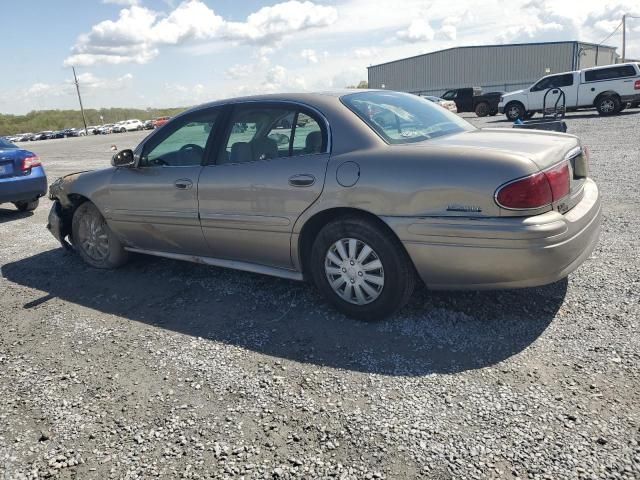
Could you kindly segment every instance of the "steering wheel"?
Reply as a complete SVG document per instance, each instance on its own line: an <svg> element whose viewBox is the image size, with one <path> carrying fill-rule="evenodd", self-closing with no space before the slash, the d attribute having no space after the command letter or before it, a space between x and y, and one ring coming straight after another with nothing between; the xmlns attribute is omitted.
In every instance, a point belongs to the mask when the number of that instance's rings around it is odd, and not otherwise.
<svg viewBox="0 0 640 480"><path fill-rule="evenodd" d="M149 161L150 164L155 165L170 165L166 161L159 157Z"/></svg>
<svg viewBox="0 0 640 480"><path fill-rule="evenodd" d="M196 144L186 144L181 147L179 151L182 152L190 150L194 150L198 151L202 156L204 153L204 149L200 146Z"/></svg>

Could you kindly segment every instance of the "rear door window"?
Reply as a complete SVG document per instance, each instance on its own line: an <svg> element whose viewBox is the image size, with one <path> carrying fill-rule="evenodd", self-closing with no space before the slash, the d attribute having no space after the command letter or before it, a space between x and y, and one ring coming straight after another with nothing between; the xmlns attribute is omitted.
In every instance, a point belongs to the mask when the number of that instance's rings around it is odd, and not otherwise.
<svg viewBox="0 0 640 480"><path fill-rule="evenodd" d="M619 78L632 77L637 75L635 68L631 65L623 65L614 67L599 69L585 71L585 82L609 80Z"/></svg>
<svg viewBox="0 0 640 480"><path fill-rule="evenodd" d="M234 108L228 128L228 137L224 147L218 158L218 164L233 163L244 163L325 152L327 147L327 133L320 125L316 118L294 107L275 105L239 105Z"/></svg>

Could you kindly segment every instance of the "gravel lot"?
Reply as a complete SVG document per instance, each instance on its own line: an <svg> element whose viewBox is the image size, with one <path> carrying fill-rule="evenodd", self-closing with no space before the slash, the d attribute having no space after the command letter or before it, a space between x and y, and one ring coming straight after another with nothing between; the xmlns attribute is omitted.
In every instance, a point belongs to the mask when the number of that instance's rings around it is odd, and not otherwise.
<svg viewBox="0 0 640 480"><path fill-rule="evenodd" d="M35 214L20 214L5 204L0 209L0 399L0 478L273 478L406 479L537 478L640 478L640 260L640 109L602 119L590 111L568 116L569 132L579 135L592 150L591 170L602 191L605 215L600 244L590 259L567 280L541 288L491 292L431 293L421 290L395 319L377 324L357 323L333 312L310 286L257 275L142 256L116 272L95 271L61 249L44 227L50 202L45 199ZM61 174L108 165L112 143L121 148L136 145L145 132L27 143L43 159L51 182ZM498 117L469 118L475 125L510 127Z"/></svg>

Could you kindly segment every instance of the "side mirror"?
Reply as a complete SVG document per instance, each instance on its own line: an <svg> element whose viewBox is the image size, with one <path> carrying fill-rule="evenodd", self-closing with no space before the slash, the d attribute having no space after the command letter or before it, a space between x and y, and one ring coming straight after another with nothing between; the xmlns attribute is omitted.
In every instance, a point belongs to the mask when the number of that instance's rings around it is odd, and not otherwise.
<svg viewBox="0 0 640 480"><path fill-rule="evenodd" d="M130 149L126 149L120 151L113 156L111 162L112 166L117 167L131 167L135 165L135 161L133 151Z"/></svg>

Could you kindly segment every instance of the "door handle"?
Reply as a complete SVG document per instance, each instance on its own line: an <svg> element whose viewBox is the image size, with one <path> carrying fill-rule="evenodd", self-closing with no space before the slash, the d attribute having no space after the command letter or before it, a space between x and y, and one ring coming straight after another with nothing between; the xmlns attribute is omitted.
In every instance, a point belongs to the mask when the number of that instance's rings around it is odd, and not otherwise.
<svg viewBox="0 0 640 480"><path fill-rule="evenodd" d="M297 174L289 177L288 181L291 186L299 187L310 186L315 183L315 176L308 174Z"/></svg>
<svg viewBox="0 0 640 480"><path fill-rule="evenodd" d="M192 188L193 184L193 182L189 179L179 179L174 182L175 187L178 189L183 190L187 190Z"/></svg>

